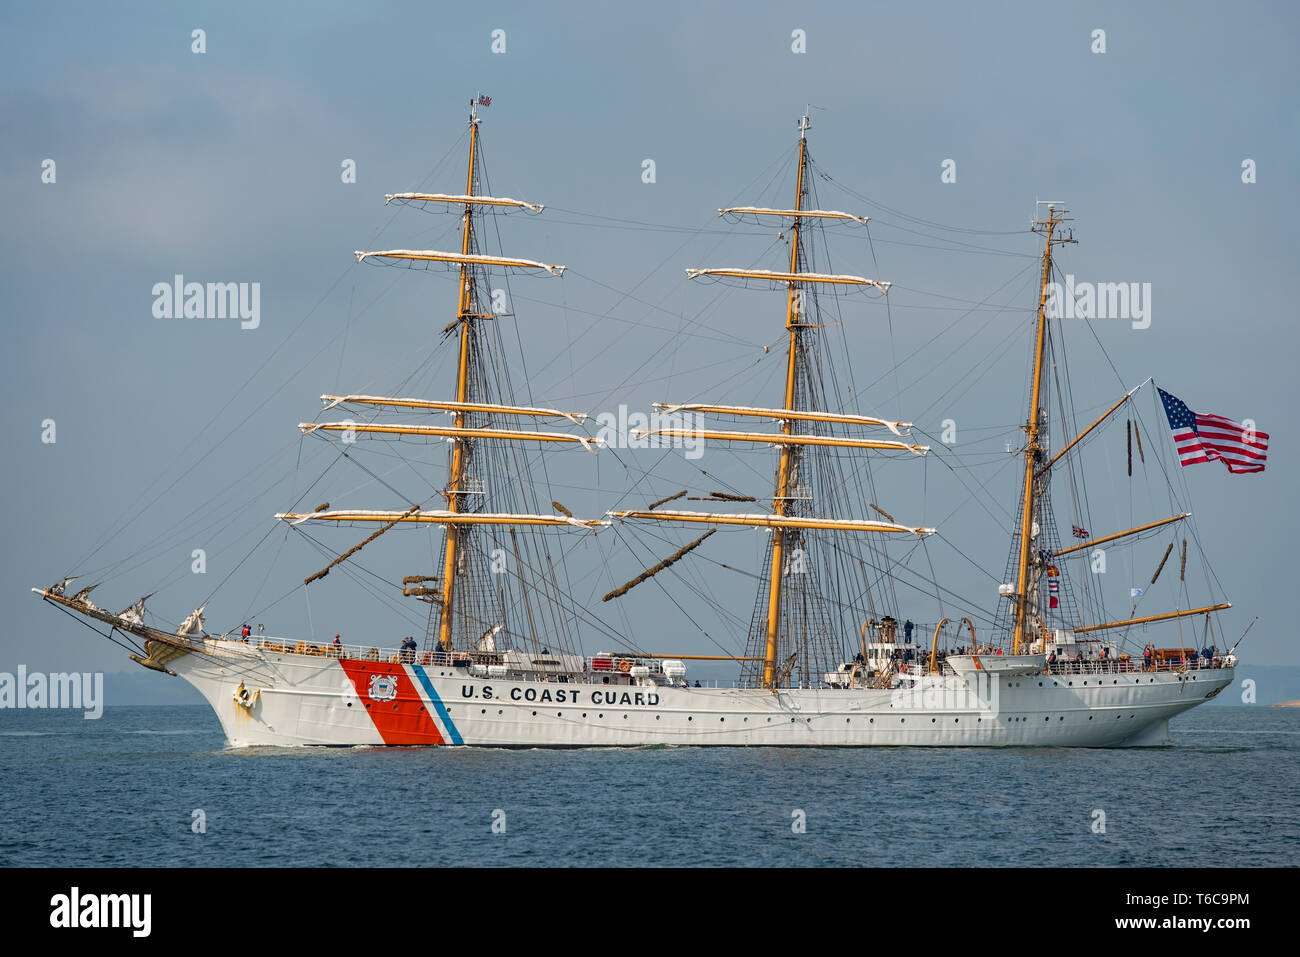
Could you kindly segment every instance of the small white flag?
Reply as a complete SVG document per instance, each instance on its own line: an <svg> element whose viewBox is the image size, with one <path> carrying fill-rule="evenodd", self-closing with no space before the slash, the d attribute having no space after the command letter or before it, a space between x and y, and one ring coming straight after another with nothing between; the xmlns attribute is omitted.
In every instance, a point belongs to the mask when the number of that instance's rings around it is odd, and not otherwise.
<svg viewBox="0 0 1300 957"><path fill-rule="evenodd" d="M1130 593L1131 597L1139 597L1143 595L1143 589L1138 587L1132 587Z"/></svg>

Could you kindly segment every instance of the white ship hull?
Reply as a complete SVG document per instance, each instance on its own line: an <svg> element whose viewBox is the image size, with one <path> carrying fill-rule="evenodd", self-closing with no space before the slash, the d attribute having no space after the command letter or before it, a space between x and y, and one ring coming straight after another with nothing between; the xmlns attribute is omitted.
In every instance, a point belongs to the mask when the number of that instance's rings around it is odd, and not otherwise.
<svg viewBox="0 0 1300 957"><path fill-rule="evenodd" d="M195 686L213 707L231 746L366 745L454 745L514 747L685 746L1145 746L1170 744L1167 720L1217 694L1234 680L1234 669L1021 676L983 680L950 675L912 679L919 683L895 690L704 688L507 679L474 676L462 668L274 653L226 642L208 642L212 653L190 653L169 662L169 668ZM236 703L241 684L253 700L249 706Z"/></svg>

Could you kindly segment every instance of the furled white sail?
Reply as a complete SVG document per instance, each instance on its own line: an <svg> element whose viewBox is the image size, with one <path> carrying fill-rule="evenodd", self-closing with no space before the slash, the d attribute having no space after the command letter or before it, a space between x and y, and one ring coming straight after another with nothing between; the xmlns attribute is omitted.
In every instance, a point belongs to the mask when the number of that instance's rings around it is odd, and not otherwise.
<svg viewBox="0 0 1300 957"><path fill-rule="evenodd" d="M388 258L465 264L494 265L506 267L538 269L544 270L556 276L562 276L567 267L519 258L455 253L432 250L418 250L397 249L382 251L355 251L357 262L361 263L368 258Z"/></svg>
<svg viewBox="0 0 1300 957"><path fill-rule="evenodd" d="M679 510L667 510L645 511L629 510L607 512L612 517L635 519L776 528L800 528L845 531L855 531L914 534L920 537L935 534L937 530L933 528L915 527L873 520L849 519L833 519L813 517L797 517L774 514L708 513Z"/></svg>
<svg viewBox="0 0 1300 957"><path fill-rule="evenodd" d="M196 636L202 633L204 624L204 619L203 612L207 606L204 604L199 607L186 618L176 633L177 637L186 638Z"/></svg>
<svg viewBox="0 0 1300 957"><path fill-rule="evenodd" d="M596 527L610 523L599 520L579 519L562 515L510 513L458 512L443 510L422 510L411 512L384 510L326 510L307 513L277 513L274 518L296 525L306 521L343 522L388 522L430 524L568 525L583 528Z"/></svg>
<svg viewBox="0 0 1300 957"><path fill-rule="evenodd" d="M597 454L597 448L606 445L603 438L542 431L428 426L379 423L355 423L344 421L323 423L299 423L300 430L306 435L318 431L337 431L347 433L368 433L436 437L459 439L492 438L505 440L577 443L593 454Z"/></svg>
<svg viewBox="0 0 1300 957"><path fill-rule="evenodd" d="M655 436L689 439L700 441L750 442L777 445L806 445L847 447L882 450L906 451L919 456L925 456L931 449L925 446L885 440L875 440L807 434L792 434L757 432L740 432L724 430L666 428L653 430L631 429L628 433L633 437L656 435Z"/></svg>
<svg viewBox="0 0 1300 957"><path fill-rule="evenodd" d="M76 579L77 575L70 577L66 577L59 583L53 586L49 590L49 594L56 596L64 596L67 585Z"/></svg>
<svg viewBox="0 0 1300 957"><path fill-rule="evenodd" d="M463 205L468 204L513 207L523 208L535 213L541 213L545 207L541 204L535 204L504 197L493 197L477 195L457 195L434 193L407 192L407 193L385 194L385 206L394 200L440 202Z"/></svg>
<svg viewBox="0 0 1300 957"><path fill-rule="evenodd" d="M810 272L781 272L769 270L733 268L689 268L685 270L688 279L711 276L741 278L752 278L787 283L813 283L874 286L886 292L893 282L873 280L851 274L833 274Z"/></svg>
<svg viewBox="0 0 1300 957"><path fill-rule="evenodd" d="M668 414L683 411L749 416L786 420L817 421L836 423L887 427L896 435L905 435L904 430L912 429L912 423L896 421L861 415L825 412L814 410L802 410L695 403L654 403L655 408L661 409Z"/></svg>
<svg viewBox="0 0 1300 957"><path fill-rule="evenodd" d="M144 596L139 599L132 605L118 615L119 618L131 624L138 625L143 625L144 603L148 596Z"/></svg>
<svg viewBox="0 0 1300 957"><path fill-rule="evenodd" d="M459 412L463 411L525 416L562 417L579 424L589 417L587 413L570 412L546 408L488 403L479 403L365 395L342 395L326 394L321 396L324 412L343 404L362 404L395 407Z"/></svg>
<svg viewBox="0 0 1300 957"><path fill-rule="evenodd" d="M98 608L89 599L89 593L99 586L97 584L86 587L71 597L71 601L78 603L92 610Z"/></svg>
<svg viewBox="0 0 1300 957"><path fill-rule="evenodd" d="M869 221L869 217L856 215L839 211L778 209L751 207L738 207L720 208L718 212L719 216L730 214L745 215L764 215L794 218L812 218L848 220L864 225Z"/></svg>
<svg viewBox="0 0 1300 957"><path fill-rule="evenodd" d="M478 650L484 652L494 652L497 650L495 637L504 629L504 624L499 623L484 633L480 639L478 645Z"/></svg>

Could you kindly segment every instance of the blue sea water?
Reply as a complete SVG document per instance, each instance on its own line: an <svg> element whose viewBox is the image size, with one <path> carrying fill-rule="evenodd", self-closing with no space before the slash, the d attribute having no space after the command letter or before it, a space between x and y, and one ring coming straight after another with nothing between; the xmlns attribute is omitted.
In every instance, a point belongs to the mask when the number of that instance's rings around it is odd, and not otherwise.
<svg viewBox="0 0 1300 957"><path fill-rule="evenodd" d="M1204 707L1174 720L1174 748L1110 750L1028 749L727 749L659 748L563 751L475 749L227 749L215 718L206 707L109 706L98 721L67 711L0 711L0 866L614 865L843 866L1293 866L1300 863L1300 708ZM195 811L202 811L204 828L196 834Z"/></svg>

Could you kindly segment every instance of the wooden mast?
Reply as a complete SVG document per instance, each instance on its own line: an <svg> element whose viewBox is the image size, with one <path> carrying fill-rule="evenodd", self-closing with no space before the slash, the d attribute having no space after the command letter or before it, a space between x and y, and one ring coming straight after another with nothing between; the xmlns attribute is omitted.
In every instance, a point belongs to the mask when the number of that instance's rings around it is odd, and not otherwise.
<svg viewBox="0 0 1300 957"><path fill-rule="evenodd" d="M1026 435L1024 485L1019 548L1013 650L1013 654L1020 654L1025 641L1030 602L1029 589L1029 576L1031 547L1037 500L1036 475L1042 454L1039 438L1042 373L1046 332L1046 309L1051 266L1052 247L1054 243L1075 242L1072 238L1054 238L1054 230L1063 220L1055 216L1054 204L1048 203L1049 214L1048 221L1035 223L1033 230L1044 234L1046 238L1037 322L1032 393L1028 420L1025 427Z"/></svg>
<svg viewBox="0 0 1300 957"><path fill-rule="evenodd" d="M472 282L469 263L462 263L459 272L459 296L457 320L460 325L459 359L456 401L461 404L467 402L471 298L470 291ZM451 632L454 607L457 548L460 533L458 524L447 524L439 644L444 651L452 649ZM453 442L452 458L448 487L445 492L448 511L458 512L464 462L463 439L455 438ZM478 122L476 101L472 101L468 167L465 195L473 197ZM466 203L462 227L462 255L468 256L470 252L473 215L473 203ZM456 412L455 423L458 429L464 428L465 411Z"/></svg>
<svg viewBox="0 0 1300 957"><path fill-rule="evenodd" d="M767 628L763 685L775 691L775 678L785 536L785 528L778 527L773 530L771 577L768 601ZM784 408L794 410L799 338L799 321L802 310L802 292L793 281L789 286L786 327L790 333ZM781 447L773 511L777 516L784 516L790 491L791 457L799 453L788 443ZM802 210L806 161L806 131L810 126L809 117L805 114L800 121L799 157L795 213ZM798 273L801 236L801 217L795 215L792 227L790 274ZM780 429L784 435L792 435L794 423L792 419L783 419Z"/></svg>

